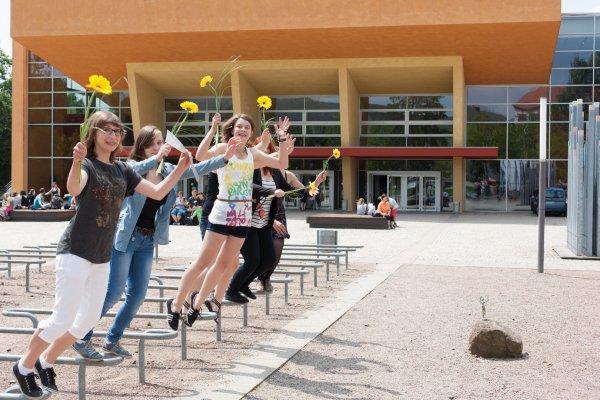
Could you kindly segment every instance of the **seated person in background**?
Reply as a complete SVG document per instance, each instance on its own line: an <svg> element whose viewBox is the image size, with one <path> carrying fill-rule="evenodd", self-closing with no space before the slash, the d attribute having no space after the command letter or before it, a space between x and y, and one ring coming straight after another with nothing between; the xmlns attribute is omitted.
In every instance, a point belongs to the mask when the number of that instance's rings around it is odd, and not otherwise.
<svg viewBox="0 0 600 400"><path fill-rule="evenodd" d="M13 200L13 208L16 209L20 209L22 205L21 204L22 197L20 193L16 192L13 192L12 196Z"/></svg>
<svg viewBox="0 0 600 400"><path fill-rule="evenodd" d="M373 216L375 214L376 210L376 209L373 203L371 202L369 202L367 206L367 215Z"/></svg>
<svg viewBox="0 0 600 400"><path fill-rule="evenodd" d="M31 205L28 198L27 193L25 190L21 190L20 192L21 200L20 207L23 208L30 208Z"/></svg>
<svg viewBox="0 0 600 400"><path fill-rule="evenodd" d="M55 195L54 193L50 202L50 208L53 209L61 209L63 206L64 201L59 195L55 193Z"/></svg>
<svg viewBox="0 0 600 400"><path fill-rule="evenodd" d="M36 195L35 189L31 188L29 191L29 193L27 195L28 203L30 208L33 208L33 206Z"/></svg>
<svg viewBox="0 0 600 400"><path fill-rule="evenodd" d="M376 211L375 216L381 216L387 219L388 223L388 228L391 229L394 227L393 224L393 218L391 214L391 207L389 203L387 195L383 194L380 196L381 200L378 206Z"/></svg>
<svg viewBox="0 0 600 400"><path fill-rule="evenodd" d="M187 212L190 217L192 224L196 225L199 221L199 216L202 210L202 202L196 189L192 189L192 195L188 198L187 207Z"/></svg>
<svg viewBox="0 0 600 400"><path fill-rule="evenodd" d="M45 193L45 189L41 188L38 195L35 197L32 208L36 210L44 210L49 208L50 207L50 203L46 203L44 200Z"/></svg>
<svg viewBox="0 0 600 400"><path fill-rule="evenodd" d="M368 206L367 205L365 202L364 198L359 198L359 199L357 202L357 214L360 215L366 215Z"/></svg>
<svg viewBox="0 0 600 400"><path fill-rule="evenodd" d="M171 211L171 217L174 225L180 225L181 221L187 217L187 207L186 202L183 196L183 192L179 191L176 199L175 200L174 208Z"/></svg>
<svg viewBox="0 0 600 400"><path fill-rule="evenodd" d="M10 213L11 215L13 208L13 197L10 196L10 192L9 194L8 192L4 194L2 201L2 205L0 208L0 221L7 221L11 219Z"/></svg>

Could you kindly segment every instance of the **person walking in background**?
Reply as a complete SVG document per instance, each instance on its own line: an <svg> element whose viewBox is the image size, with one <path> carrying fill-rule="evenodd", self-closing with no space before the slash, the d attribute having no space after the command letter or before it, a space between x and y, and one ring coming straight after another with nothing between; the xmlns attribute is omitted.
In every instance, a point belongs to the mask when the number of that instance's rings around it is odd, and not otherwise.
<svg viewBox="0 0 600 400"><path fill-rule="evenodd" d="M22 358L12 366L12 371L23 394L30 398L39 398L45 395L36 382L36 372L44 388L51 392L58 391L53 364L63 351L85 335L99 320L108 282L111 250L122 201L136 191L159 201L165 196L190 164L191 159L188 152L181 154L177 167L167 178L156 186L138 175L126 163L115 160L124 132L123 125L117 116L107 111L96 111L88 120L84 143L77 143L73 150L73 160L66 185L69 193L78 197L79 208L60 239L57 247L55 301L52 316L39 323Z"/></svg>
<svg viewBox="0 0 600 400"><path fill-rule="evenodd" d="M149 198L140 193L136 193L124 200L121 210L110 261L110 276L101 316L105 315L120 299L127 285L125 293L125 301L120 307L102 345L103 352L129 358L132 354L121 346L119 342L126 327L130 324L145 298L152 269L154 244L165 245L169 243L169 225L170 205L175 199L175 190L173 189L159 201ZM137 136L127 162L134 170L152 183L160 183L174 171L175 166L165 161L162 173L157 174L156 170L161 160L169 154L170 146L164 143L162 132L156 126L148 125L141 129ZM194 165L185 171L180 180L195 177L192 168L200 175L217 168L225 166L235 150L231 147L226 154ZM84 338L73 344L73 348L86 359L94 361L102 361L102 356L94 347L91 342L93 332L91 329ZM215 132L210 130L198 148L208 148Z"/></svg>

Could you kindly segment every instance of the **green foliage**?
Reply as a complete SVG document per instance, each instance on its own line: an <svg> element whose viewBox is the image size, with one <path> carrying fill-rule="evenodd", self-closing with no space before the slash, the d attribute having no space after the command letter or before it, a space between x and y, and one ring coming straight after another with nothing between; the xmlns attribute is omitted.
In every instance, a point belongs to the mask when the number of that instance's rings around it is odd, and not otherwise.
<svg viewBox="0 0 600 400"><path fill-rule="evenodd" d="M12 80L11 73L12 60L4 51L0 49L0 186L3 186L10 181L11 173L11 141L12 119Z"/></svg>

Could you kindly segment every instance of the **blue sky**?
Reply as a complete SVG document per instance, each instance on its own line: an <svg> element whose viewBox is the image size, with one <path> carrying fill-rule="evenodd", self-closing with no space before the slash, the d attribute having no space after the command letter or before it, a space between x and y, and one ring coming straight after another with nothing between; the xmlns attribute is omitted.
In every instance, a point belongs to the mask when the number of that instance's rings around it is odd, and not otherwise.
<svg viewBox="0 0 600 400"><path fill-rule="evenodd" d="M12 49L12 44L10 36L10 0L0 0L0 48L11 55ZM562 13L584 13L589 12L600 13L600 0L562 0Z"/></svg>

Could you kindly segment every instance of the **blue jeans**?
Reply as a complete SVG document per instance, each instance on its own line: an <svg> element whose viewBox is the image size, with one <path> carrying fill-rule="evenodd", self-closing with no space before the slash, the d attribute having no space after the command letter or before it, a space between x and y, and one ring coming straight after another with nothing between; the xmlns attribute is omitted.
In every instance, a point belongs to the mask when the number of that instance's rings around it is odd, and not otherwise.
<svg viewBox="0 0 600 400"><path fill-rule="evenodd" d="M107 334L106 341L110 343L118 342L125 329L133 319L138 310L143 303L147 290L152 268L154 247L152 236L145 236L135 230L125 252L118 251L113 247L110 263L110 271L108 287L103 306L101 316L105 315L120 299L127 283L127 288L124 302L118 311L112 325ZM92 338L93 329L85 336L83 340L88 340Z"/></svg>

